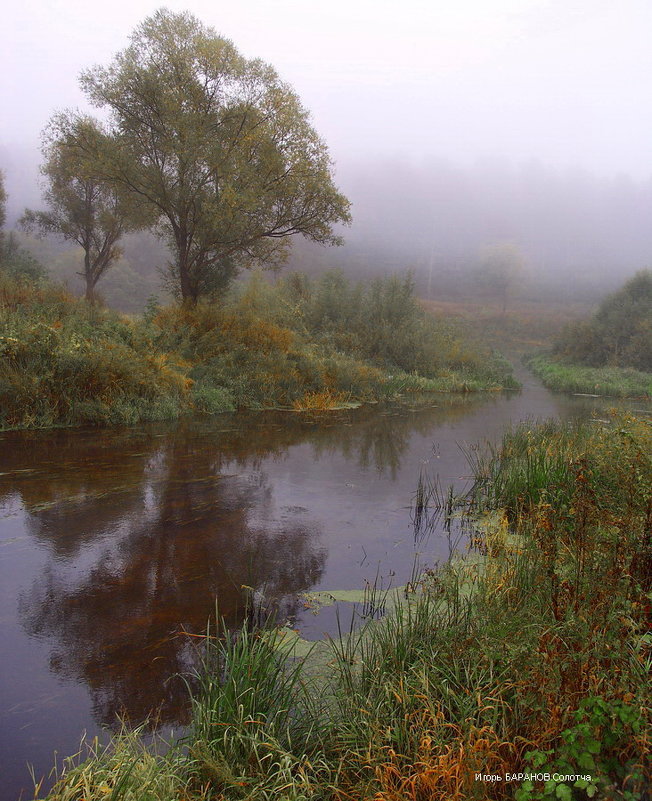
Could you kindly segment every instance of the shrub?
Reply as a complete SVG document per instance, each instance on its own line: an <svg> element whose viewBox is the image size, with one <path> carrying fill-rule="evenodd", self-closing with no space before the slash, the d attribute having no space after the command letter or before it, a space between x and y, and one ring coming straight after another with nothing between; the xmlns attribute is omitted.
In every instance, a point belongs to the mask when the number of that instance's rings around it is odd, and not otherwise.
<svg viewBox="0 0 652 801"><path fill-rule="evenodd" d="M560 335L555 343L553 352L569 361L593 367L609 365L634 368L645 371L652 371L652 271L644 270L639 272L618 291L608 296L590 320L568 326Z"/></svg>
<svg viewBox="0 0 652 801"><path fill-rule="evenodd" d="M256 273L248 283L237 286L219 304L204 302L194 308L150 306L142 320L131 320L96 306L91 308L55 287L33 285L0 275L0 428L87 423L136 423L142 420L168 419L193 410L212 414L237 408L330 408L343 402L377 400L402 391L468 391L514 385L508 369L486 350L467 343L448 324L427 315L416 304L411 277L379 279L367 287L349 284L341 273L334 271L315 281L294 274L272 286Z"/></svg>
<svg viewBox="0 0 652 801"><path fill-rule="evenodd" d="M162 354L155 351L150 340L131 323L109 312L88 308L83 302L72 299L60 290L41 287L26 288L21 282L14 280L0 284L0 389L0 427L7 428L88 423L134 424L142 420L168 419L179 414L191 386L185 376Z"/></svg>

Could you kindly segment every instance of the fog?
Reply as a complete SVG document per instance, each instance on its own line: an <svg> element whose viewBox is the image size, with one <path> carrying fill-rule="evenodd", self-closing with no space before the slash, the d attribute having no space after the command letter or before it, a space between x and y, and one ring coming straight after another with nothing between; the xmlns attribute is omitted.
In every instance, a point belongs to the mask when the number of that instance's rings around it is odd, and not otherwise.
<svg viewBox="0 0 652 801"><path fill-rule="evenodd" d="M514 165L506 160L480 160L466 168L445 161L425 160L416 166L396 158L346 165L345 188L354 205L354 225L346 236L346 246L339 252L322 253L321 260L339 261L342 267L350 260L368 261L370 269L388 272L407 266L422 275L422 290L428 273L434 286L450 290L457 276L463 289L466 278L472 279L482 247L493 242L514 242L524 254L530 283L537 289L563 284L564 290L587 295L600 294L622 282L622 277L652 263L652 180L636 181L624 174L606 178L579 168L555 168L534 160Z"/></svg>
<svg viewBox="0 0 652 801"><path fill-rule="evenodd" d="M169 2L171 10L187 9L235 43L244 55L266 59L296 89L335 160L337 182L353 203L353 226L345 232L347 245L338 251L319 251L298 245L292 265L315 267L337 264L364 272L411 268L423 276L450 277L470 271L482 245L508 240L520 246L538 283L559 279L586 288L612 286L652 260L652 108L648 77L652 72L652 5L646 0L598 1L459 0L456 4L415 0L308 3L304 0L247 0L237 3ZM159 5L145 0L98 5L62 0L48 4L27 0L3 11L4 44L0 58L0 166L6 177L10 226L26 205L38 206L39 135L54 112L65 108L88 108L76 82L81 69L107 62L126 45L131 30Z"/></svg>

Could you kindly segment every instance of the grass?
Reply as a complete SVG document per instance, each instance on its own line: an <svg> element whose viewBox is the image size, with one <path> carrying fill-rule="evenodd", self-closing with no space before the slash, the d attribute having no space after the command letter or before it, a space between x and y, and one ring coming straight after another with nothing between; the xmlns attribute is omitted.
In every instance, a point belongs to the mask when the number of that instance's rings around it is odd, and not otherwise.
<svg viewBox="0 0 652 801"><path fill-rule="evenodd" d="M58 779L54 789L48 797L63 801L143 801L184 801L189 798L189 782L184 776L187 772L184 758L178 749L173 749L164 757L143 745L139 730L130 731L126 728L114 736L108 746L100 745L96 739L89 743L83 741L81 751L73 757L66 759L61 767L54 772ZM208 801L209 797L196 784L191 794L193 801ZM35 793L35 799L40 792L37 786Z"/></svg>
<svg viewBox="0 0 652 801"><path fill-rule="evenodd" d="M191 413L215 414L242 409L284 408L297 411L318 411L388 398L404 393L429 391L470 392L516 386L508 364L485 348L468 341L451 324L430 319L417 305L410 280L388 279L367 286L352 286L339 274L328 274L315 283L302 276L292 276L272 286L256 275L246 284L237 286L218 303L204 303L192 308L150 306L142 317L132 319L98 307L91 308L53 285L23 281L0 273L0 429L98 424L134 425L145 420L165 420Z"/></svg>
<svg viewBox="0 0 652 801"><path fill-rule="evenodd" d="M294 660L292 643L285 642L278 631L251 632L245 627L234 637L226 630L221 638L209 638L203 663L198 675L198 688L193 701L193 726L188 742L194 780L215 790L217 797L275 799L280 797L299 800L314 795L320 785L327 784L332 770L324 758L323 726L318 705L303 678L304 659Z"/></svg>
<svg viewBox="0 0 652 801"><path fill-rule="evenodd" d="M592 316L587 319L577 320L562 327L553 337L551 354L542 353L530 359L529 365L548 387L561 391L619 397L652 398L652 338L650 333L652 322L652 273L648 270L639 272L618 291L606 297Z"/></svg>
<svg viewBox="0 0 652 801"><path fill-rule="evenodd" d="M645 372L625 367L590 367L567 363L556 358L545 355L538 355L528 360L528 365L547 387L559 391L601 395L620 398L652 398L652 373Z"/></svg>
<svg viewBox="0 0 652 801"><path fill-rule="evenodd" d="M30 286L0 275L0 429L23 428L91 423L114 424L135 424L143 420L157 420L175 418L186 403L191 383L166 355L154 349L146 331L126 319L106 311L88 308L85 304L70 297L64 291L46 286Z"/></svg>
<svg viewBox="0 0 652 801"><path fill-rule="evenodd" d="M652 426L648 421L617 416L601 428L554 423L521 426L507 432L500 447L472 452L475 486L466 503L478 522L477 550L405 589L385 618L333 641L317 675L311 667L312 653L297 660L292 643L279 631L247 630L209 638L193 701L193 725L181 749L156 759L163 781L172 768L178 784L170 786L166 799L311 799L397 801L492 799L644 799L651 782L652 710L650 706L652 563ZM82 773L110 787L117 745L64 775L48 801L95 799L85 790L68 791ZM550 773L550 780L483 783L475 774ZM441 504L441 492L421 488L421 505ZM140 751L136 763L151 764ZM571 774L590 778L551 778Z"/></svg>

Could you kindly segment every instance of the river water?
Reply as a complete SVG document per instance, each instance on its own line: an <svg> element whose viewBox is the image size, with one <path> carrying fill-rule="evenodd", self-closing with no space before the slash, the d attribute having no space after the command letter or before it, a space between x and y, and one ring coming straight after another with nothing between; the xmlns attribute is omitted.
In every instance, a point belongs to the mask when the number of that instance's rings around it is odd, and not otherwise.
<svg viewBox="0 0 652 801"><path fill-rule="evenodd" d="M306 638L315 639L335 629L335 607L326 607L318 616L306 608L301 592L359 589L368 581L384 588L404 584L418 567L432 566L448 557L450 542L441 530L415 542L410 507L422 471L461 492L470 482L464 449L483 440L497 440L507 425L524 419L604 416L605 400L555 395L522 370L523 391L453 397L433 395L418 402L373 406L312 416L280 412L246 413L131 429L0 433L0 800L33 798L28 762L38 777L48 773L54 761L77 751L83 730L91 736L115 727L118 714L137 724L155 709L164 727L182 726L187 720L187 692L179 675L189 670L194 652L192 635L203 632L216 607L230 625L238 625L243 615L243 584L261 590Z"/></svg>

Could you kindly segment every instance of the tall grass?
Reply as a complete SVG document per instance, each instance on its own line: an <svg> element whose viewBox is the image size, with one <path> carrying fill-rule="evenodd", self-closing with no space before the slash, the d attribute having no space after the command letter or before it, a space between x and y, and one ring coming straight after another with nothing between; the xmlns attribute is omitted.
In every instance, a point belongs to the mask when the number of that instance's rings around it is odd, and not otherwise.
<svg viewBox="0 0 652 801"><path fill-rule="evenodd" d="M610 396L615 397L652 398L652 373L640 371L630 367L590 367L566 363L545 355L539 355L527 361L530 367L549 388L559 391Z"/></svg>
<svg viewBox="0 0 652 801"><path fill-rule="evenodd" d="M189 784L184 775L188 773L181 753L175 748L165 756L157 754L154 750L143 745L139 730L131 731L125 729L115 735L108 746L103 746L96 739L89 743L83 742L79 754L65 760L62 766L55 770L56 780L54 787L46 798L60 801L163 801L184 801L189 798ZM199 785L195 785L192 794L193 801L208 801L209 796L203 792ZM34 798L38 797L39 787L37 787Z"/></svg>
<svg viewBox="0 0 652 801"><path fill-rule="evenodd" d="M158 352L146 330L126 319L105 311L88 307L61 290L31 285L0 275L0 428L21 428L92 423L117 424L134 424L142 420L170 419L176 416L187 400L190 383L165 354Z"/></svg>
<svg viewBox="0 0 652 801"><path fill-rule="evenodd" d="M475 482L472 494L477 510L504 508L508 511L511 520L516 521L543 502L561 505L568 503L573 489L573 458L578 451L589 446L592 432L585 426L561 426L556 420L541 423L523 424L506 430L501 444L496 446L489 443L481 449L474 447L467 450L467 458L472 468Z"/></svg>
<svg viewBox="0 0 652 801"><path fill-rule="evenodd" d="M293 659L292 644L284 641L281 633L274 629L251 632L245 627L234 635L225 630L220 637L207 637L205 656L197 678L198 689L193 700L193 726L188 742L194 776L218 793L230 798L301 799L314 796L318 786L327 782L331 770L321 755L323 727L318 706L302 677L304 661Z"/></svg>

